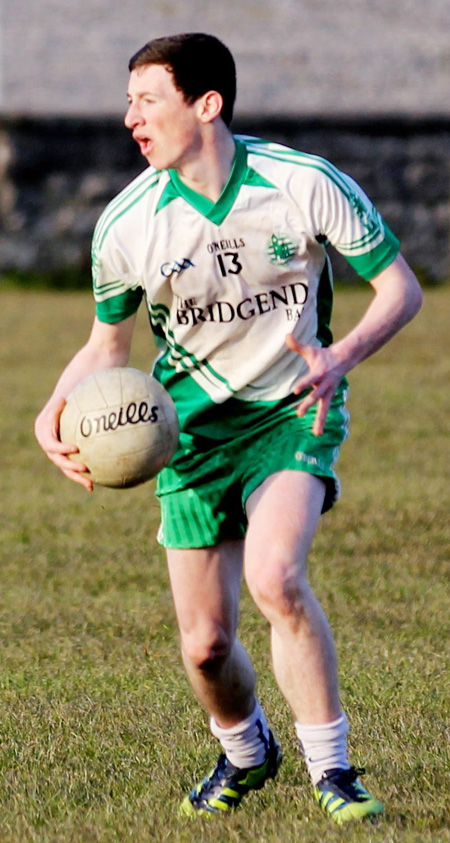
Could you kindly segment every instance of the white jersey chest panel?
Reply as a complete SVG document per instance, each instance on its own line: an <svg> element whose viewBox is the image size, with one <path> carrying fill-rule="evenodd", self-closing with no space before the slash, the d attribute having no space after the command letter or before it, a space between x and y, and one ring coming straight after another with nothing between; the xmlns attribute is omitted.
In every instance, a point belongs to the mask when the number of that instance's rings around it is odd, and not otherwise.
<svg viewBox="0 0 450 843"><path fill-rule="evenodd" d="M141 252L141 264L135 270L145 289L151 314L157 304L167 310L167 325L177 344L199 359L207 359L242 398L275 398L286 394L287 380L290 386L302 369L301 361L286 353L285 336L292 331L303 342L317 344L317 285L325 260L324 248L312 239L288 200L277 191L263 187L251 188L244 185L224 221L219 225L214 224L180 196L152 217L145 248Z"/></svg>

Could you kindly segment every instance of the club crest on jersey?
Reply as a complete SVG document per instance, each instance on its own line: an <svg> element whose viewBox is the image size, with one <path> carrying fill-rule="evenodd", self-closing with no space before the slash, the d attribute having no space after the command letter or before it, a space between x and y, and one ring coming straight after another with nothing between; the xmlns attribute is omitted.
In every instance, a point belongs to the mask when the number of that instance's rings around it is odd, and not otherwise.
<svg viewBox="0 0 450 843"><path fill-rule="evenodd" d="M287 235L273 233L266 246L266 254L271 264L276 265L284 265L292 261L297 253L299 244Z"/></svg>
<svg viewBox="0 0 450 843"><path fill-rule="evenodd" d="M377 218L377 213L374 207L368 208L358 196L354 193L350 193L349 198L350 203L358 216L369 233L376 231L379 226Z"/></svg>

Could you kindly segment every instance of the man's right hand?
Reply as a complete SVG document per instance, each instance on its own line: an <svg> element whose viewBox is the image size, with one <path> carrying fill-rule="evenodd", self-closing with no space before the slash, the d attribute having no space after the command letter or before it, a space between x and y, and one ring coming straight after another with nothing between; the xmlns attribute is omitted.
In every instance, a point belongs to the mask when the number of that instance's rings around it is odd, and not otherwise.
<svg viewBox="0 0 450 843"><path fill-rule="evenodd" d="M36 420L34 430L37 441L50 460L62 471L65 476L82 486L88 491L93 491L94 485L87 472L87 468L83 463L75 461L68 456L78 453L78 448L74 445L61 442L59 436L59 424L61 415L66 403L65 399L62 397L49 402L43 409Z"/></svg>
<svg viewBox="0 0 450 843"><path fill-rule="evenodd" d="M120 322L112 324L102 322L95 316L90 336L87 343L78 351L66 367L59 379L52 396L35 421L35 434L37 441L48 457L68 478L82 486L89 491L93 491L94 485L84 464L69 458L78 453L79 449L74 445L60 442L60 418L66 402L63 396L68 396L75 386L89 375L108 367L127 366L136 317L136 313Z"/></svg>

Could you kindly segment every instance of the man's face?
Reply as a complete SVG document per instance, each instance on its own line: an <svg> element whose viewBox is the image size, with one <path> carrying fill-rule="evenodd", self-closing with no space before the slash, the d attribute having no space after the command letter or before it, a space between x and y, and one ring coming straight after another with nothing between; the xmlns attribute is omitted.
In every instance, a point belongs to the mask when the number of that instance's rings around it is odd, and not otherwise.
<svg viewBox="0 0 450 843"><path fill-rule="evenodd" d="M133 139L137 141L141 152L149 164L157 169L178 168L193 158L200 145L200 122L197 118L196 103L188 105L185 101L181 92L175 88L172 75L164 66L155 64L137 68L131 72L128 90L129 106L125 116L125 124L132 132Z"/></svg>

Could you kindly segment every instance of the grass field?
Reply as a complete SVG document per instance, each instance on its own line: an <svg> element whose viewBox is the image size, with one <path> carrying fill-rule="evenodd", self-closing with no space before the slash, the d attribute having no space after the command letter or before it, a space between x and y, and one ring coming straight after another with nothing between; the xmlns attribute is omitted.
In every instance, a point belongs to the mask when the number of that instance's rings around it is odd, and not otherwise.
<svg viewBox="0 0 450 843"><path fill-rule="evenodd" d="M158 511L151 484L129 491L98 490L91 496L58 474L33 442L32 423L65 362L86 338L93 310L89 294L5 291L0 295L2 327L0 345L2 476L0 631L0 840L18 843L113 843L117 841L152 841L270 843L333 841L393 841L424 843L450 841L450 533L449 525L450 405L450 286L427 290L421 315L383 351L350 374L352 433L340 459L343 499L324 519L311 556L311 579L334 628L339 653L343 703L351 722L352 761L367 766L366 785L386 802L387 814L379 824L336 829L313 803L288 712L273 681L267 657L267 628L244 592L240 632L260 672L259 693L284 747L285 758L278 778L231 818L198 823L177 818L177 805L184 792L214 761L218 749L208 733L205 716L192 700L179 660L177 636L163 557L155 541ZM368 290L337 290L334 326L338 337L354 322L370 298ZM144 316L140 323L132 364L148 368L151 351Z"/></svg>

